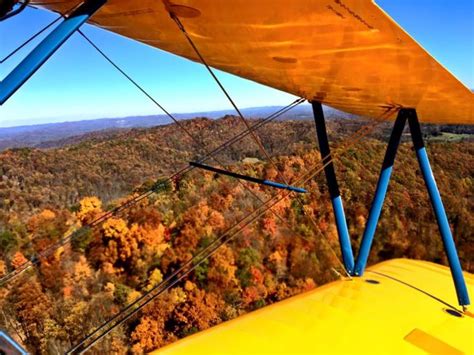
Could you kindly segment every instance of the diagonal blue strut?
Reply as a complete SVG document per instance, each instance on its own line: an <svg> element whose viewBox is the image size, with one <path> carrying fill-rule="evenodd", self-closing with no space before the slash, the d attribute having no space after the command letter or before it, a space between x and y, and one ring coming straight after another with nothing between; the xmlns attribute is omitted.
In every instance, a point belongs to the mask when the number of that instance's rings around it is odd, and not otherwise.
<svg viewBox="0 0 474 355"><path fill-rule="evenodd" d="M424 144L420 126L415 109L411 111L408 120L414 146L419 164L429 195L430 199L437 221L440 232L456 290L458 301L461 306L466 306L470 304L469 297L461 266L447 216L443 204L430 164Z"/></svg>
<svg viewBox="0 0 474 355"><path fill-rule="evenodd" d="M363 275L371 248L375 233L382 209L384 201L389 184L394 162L400 141L407 119L408 111L404 109L399 111L389 140L380 175L376 188L375 193L367 221L355 265L354 274L361 277Z"/></svg>
<svg viewBox="0 0 474 355"><path fill-rule="evenodd" d="M7 77L0 83L0 105L2 105L54 54L66 40L100 8L108 1L106 0L87 0L76 9L29 53Z"/></svg>

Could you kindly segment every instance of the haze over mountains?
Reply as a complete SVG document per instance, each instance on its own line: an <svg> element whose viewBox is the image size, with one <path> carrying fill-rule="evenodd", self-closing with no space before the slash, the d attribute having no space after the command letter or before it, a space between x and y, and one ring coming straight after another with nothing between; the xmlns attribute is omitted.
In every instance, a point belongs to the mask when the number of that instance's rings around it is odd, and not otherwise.
<svg viewBox="0 0 474 355"><path fill-rule="evenodd" d="M52 141L56 141L71 137L98 131L137 128L143 128L169 124L173 122L167 115L152 115L150 116L134 116L119 118L107 118L78 121L32 125L25 125L21 126L0 128L0 150L19 147L34 147L39 146L43 143ZM174 114L174 117L181 120L199 117L204 117L214 119L220 118L227 115L235 115L235 110L220 110L206 112L184 113ZM297 119L312 119L312 113L310 105L304 104L296 107L279 117L280 120ZM266 117L284 107L280 106L266 106L262 107L245 108L241 110L244 116L250 118L259 118ZM355 116L326 107L326 113L327 117L351 118Z"/></svg>
<svg viewBox="0 0 474 355"><path fill-rule="evenodd" d="M106 118L76 121L70 121L51 123L26 125L10 127L0 127L0 151L12 148L51 148L74 144L94 136L104 138L112 133L138 128L147 128L166 125L174 122L167 116L162 114L161 115L135 116L116 118ZM443 139L472 139L474 132L474 127L465 125L424 125L428 131L430 135L456 134L452 137L440 137ZM233 109L213 111L188 113L178 113L172 115L179 120L187 120L195 118L206 118L214 120L228 116L237 115ZM295 107L277 118L281 121L292 120L313 120L313 114L311 106L305 103ZM246 118L253 119L265 118L284 108L283 106L266 106L240 109ZM328 107L324 107L326 118L330 120L345 120L349 119L356 120L360 117Z"/></svg>

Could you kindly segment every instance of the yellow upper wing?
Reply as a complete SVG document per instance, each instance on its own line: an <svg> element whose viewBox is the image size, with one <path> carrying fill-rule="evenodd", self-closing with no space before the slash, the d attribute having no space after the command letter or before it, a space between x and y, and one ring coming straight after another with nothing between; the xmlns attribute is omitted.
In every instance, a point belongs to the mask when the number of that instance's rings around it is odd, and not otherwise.
<svg viewBox="0 0 474 355"><path fill-rule="evenodd" d="M474 123L474 94L436 61L371 0L173 0L170 8L176 13L210 65L222 70L310 100L314 99L346 112L378 118L389 108L404 107L416 108L421 122ZM110 0L93 18L93 23L125 36L196 61L197 57L170 16L163 0ZM55 0L44 6L54 10L64 11L77 2L69 0Z"/></svg>

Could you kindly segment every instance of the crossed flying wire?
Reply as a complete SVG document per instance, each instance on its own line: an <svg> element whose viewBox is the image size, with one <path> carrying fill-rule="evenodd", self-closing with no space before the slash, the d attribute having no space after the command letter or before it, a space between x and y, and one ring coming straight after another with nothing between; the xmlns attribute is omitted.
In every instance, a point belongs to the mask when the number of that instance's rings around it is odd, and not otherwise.
<svg viewBox="0 0 474 355"><path fill-rule="evenodd" d="M28 38L22 43L0 60L0 64L2 64L14 56L22 49L46 31L57 23L62 19L65 18L77 8L81 5L78 4L68 9L64 14L55 11L58 15L58 17L54 19ZM34 5L27 5L32 8L37 9ZM35 5L40 5L39 3Z"/></svg>
<svg viewBox="0 0 474 355"><path fill-rule="evenodd" d="M127 320L157 297L168 290L179 282L203 262L211 256L223 245L228 242L244 229L263 215L270 209L294 192L289 191L281 196L279 192L263 203L256 209L244 217L228 229L220 236L214 240L207 246L186 262L178 269L151 290L127 306L120 312L84 338L75 346L67 352L68 354L83 353L92 347L92 346L118 326ZM311 179L316 174L309 171L308 177L297 180L303 183ZM239 228L231 234L229 233L238 226ZM84 347L89 339L93 340ZM239 227L241 223L245 224Z"/></svg>
<svg viewBox="0 0 474 355"><path fill-rule="evenodd" d="M67 352L68 354L83 353L89 349L111 332L145 307L154 299L167 291L183 279L197 267L211 256L223 245L230 241L244 229L263 215L281 201L295 193L290 191L281 196L281 192L276 194L270 198L227 230L219 237L213 241L205 248L199 252L159 284L139 298L127 306L117 314L87 335L77 344ZM333 158L322 165L318 164L308 170L304 176L297 180L297 183L305 184L315 176L323 171L326 166L331 163L332 159L342 154L364 137L372 132L375 128L387 120L377 120L376 124L368 124L355 133L356 138L349 143L343 150L339 149L333 154ZM233 233L229 234L234 228L238 227L240 223L245 223ZM251 217L250 221L245 221Z"/></svg>
<svg viewBox="0 0 474 355"><path fill-rule="evenodd" d="M155 191L150 189L126 201L120 205L105 213L83 226L78 230L69 233L57 242L52 244L43 250L29 261L27 261L20 265L14 270L0 278L0 286L4 286L12 280L41 262L41 259L45 259L52 255L59 248L67 244L77 238L89 228L93 228L98 226L119 213L124 211L129 208L152 195ZM245 130L219 146L210 152L205 156L199 159L201 163L238 141L246 137L250 132ZM262 120L251 127L252 130L257 129L265 124L270 122L303 102L300 99L295 101ZM189 165L182 168L161 182L163 185L183 176L196 168Z"/></svg>
<svg viewBox="0 0 474 355"><path fill-rule="evenodd" d="M200 146L202 151L205 152L205 148L202 143L198 140L175 118L134 80L126 73L108 56L86 35L80 30L79 31L80 35L104 58L123 75L136 87L163 111L167 115L195 142ZM211 73L233 105L238 113L240 118L244 120L246 129L254 138L259 143L259 147L275 169L279 171L275 164L259 140L257 135L248 122L243 117L241 112L233 101L230 96L225 90L224 86L222 85L204 60L202 59L204 64ZM239 179L237 179L238 183L248 191L263 204L262 199L244 183ZM295 229L289 223L276 212L273 210L269 211L274 215L285 225L291 230ZM320 232L323 239L329 247L332 253L336 256L336 260L341 261L329 243L325 239L324 235ZM317 224L313 217L305 212L305 213L310 219L315 229L319 231ZM349 278L352 278L346 270L343 264L339 265ZM299 104L306 100L300 98L293 102ZM302 207L304 207L300 198L296 195L297 200ZM213 158L218 164L223 165L214 155ZM288 183L285 179L285 183L288 187ZM199 54L201 58L203 57Z"/></svg>
<svg viewBox="0 0 474 355"><path fill-rule="evenodd" d="M79 34L106 60L115 68L137 88L169 117L170 117L175 124L189 137L197 145L199 150L204 153L204 155L208 156L205 145L198 139L188 130L170 113L159 103L144 89L132 78L125 72L108 56L87 36L80 30L78 30ZM240 180L237 181L246 190L261 202L263 202L259 196L244 183ZM220 165L223 165L215 155L210 156ZM283 222L285 222L283 218L274 212L276 217L280 219ZM250 132L254 132L249 125L246 129ZM294 100L294 104L295 103L299 102L304 99Z"/></svg>
<svg viewBox="0 0 474 355"><path fill-rule="evenodd" d="M226 89L208 63L187 31L185 27L177 15L169 8L169 4L165 1L165 5L167 8L171 18L176 24L199 59L228 100L234 108L240 119L248 129L250 129L250 125ZM254 130L250 134L261 152L283 181L285 185L289 186L289 183L285 177L280 171L270 155L267 151L260 138ZM304 203L298 195L295 195L295 199L300 206L304 214L309 219L315 230L319 231L321 235L333 253L337 256L337 254L325 237L319 230L317 223L312 215L305 210ZM349 278L351 278L351 276L344 266L338 256L337 259L342 267L342 269Z"/></svg>

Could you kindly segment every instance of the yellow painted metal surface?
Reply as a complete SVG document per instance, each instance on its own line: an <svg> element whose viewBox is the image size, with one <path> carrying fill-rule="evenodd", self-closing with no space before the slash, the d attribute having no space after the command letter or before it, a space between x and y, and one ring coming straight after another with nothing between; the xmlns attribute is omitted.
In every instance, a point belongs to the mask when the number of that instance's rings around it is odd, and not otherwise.
<svg viewBox="0 0 474 355"><path fill-rule="evenodd" d="M446 309L456 308L457 302L449 269L429 262L396 259L370 267L363 278L355 278L351 281L338 281L261 309L191 336L154 352L155 355L180 354L326 354L332 353L345 354L474 354L474 318L467 316L458 317L447 313ZM465 276L471 296L474 290L474 275L466 273ZM368 283L369 279L380 283Z"/></svg>
<svg viewBox="0 0 474 355"><path fill-rule="evenodd" d="M142 0L111 0L93 17L92 23L125 36L196 61L196 56L168 12L169 8L177 14L209 64L216 68L310 100L315 99L335 108L348 112L375 118L382 116L389 109L400 107L416 108L421 122L474 123L474 94L436 61L371 0ZM33 1L49 8L63 12L75 4L77 0ZM170 1L171 5L165 6L165 1Z"/></svg>

